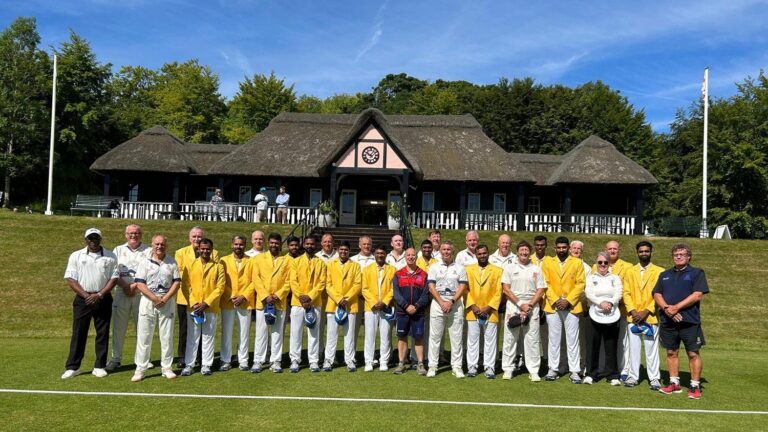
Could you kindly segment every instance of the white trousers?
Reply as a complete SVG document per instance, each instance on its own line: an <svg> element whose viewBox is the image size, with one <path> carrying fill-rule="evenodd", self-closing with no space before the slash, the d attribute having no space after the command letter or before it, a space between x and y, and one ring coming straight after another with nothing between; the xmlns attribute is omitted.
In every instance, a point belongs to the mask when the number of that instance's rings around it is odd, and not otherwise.
<svg viewBox="0 0 768 432"><path fill-rule="evenodd" d="M571 373L576 372L580 372L579 320L579 317L567 311L557 311L554 313L547 313L546 320L547 318L549 344L548 353L548 365L550 369L557 370L560 362L560 346L563 328L565 328L565 332L567 348L568 366Z"/></svg>
<svg viewBox="0 0 768 432"><path fill-rule="evenodd" d="M144 371L148 369L150 359L152 342L156 325L158 326L159 332L161 351L161 368L168 369L172 368L173 354L173 343L174 321L176 310L175 298L160 308L156 308L152 302L143 296L139 295L140 299L140 303L138 308L139 316L137 324L137 344L135 354L134 362L138 371Z"/></svg>
<svg viewBox="0 0 768 432"><path fill-rule="evenodd" d="M211 367L213 363L214 355L214 344L218 314L205 311L205 322L201 325L195 324L193 317L187 312L187 332L185 358L186 365L193 365L195 361L200 341L202 338L202 358L201 362L202 366Z"/></svg>
<svg viewBox="0 0 768 432"><path fill-rule="evenodd" d="M355 360L356 342L356 330L355 323L357 314L348 314L348 318L346 322L343 326L339 326L335 319L333 313L326 313L327 322L326 326L327 330L325 352L325 363L333 364L335 360L335 355L338 339L339 327L343 328L344 334L344 361L349 366L354 365Z"/></svg>
<svg viewBox="0 0 768 432"><path fill-rule="evenodd" d="M382 311L366 311L364 320L365 324L364 357L364 361L366 365L373 365L376 340L376 332L379 331L380 361L380 365L387 365L391 355L391 323L385 319Z"/></svg>
<svg viewBox="0 0 768 432"><path fill-rule="evenodd" d="M254 363L265 363L267 354L267 343L269 337L270 343L270 354L269 363L280 363L282 355L285 315L285 311L280 310L276 310L276 317L274 325L268 326L265 320L264 310L256 310L256 316L254 354Z"/></svg>
<svg viewBox="0 0 768 432"><path fill-rule="evenodd" d="M318 320L315 324L314 328L309 328L305 326L304 321L305 309L300 306L292 306L290 317L290 331L289 354L291 362L301 362L301 355L303 336L303 329L307 328L307 345L308 359L310 364L319 363L320 333L322 315L318 307L312 306Z"/></svg>
<svg viewBox="0 0 768 432"><path fill-rule="evenodd" d="M248 351L250 334L251 314L251 310L237 307L233 309L221 309L221 326L222 330L220 350L220 360L224 363L230 363L232 358L232 341L235 319L237 319L239 332L238 339L238 347L237 351L238 357L238 364L248 366Z"/></svg>
<svg viewBox="0 0 768 432"><path fill-rule="evenodd" d="M433 354L429 357L429 367L438 367L440 346L444 334L445 328L448 327L449 334L451 345L451 364L453 368L461 368L463 360L463 334L464 312L463 300L456 302L448 313L443 313L442 309L437 301L433 299L430 308L430 319L429 352Z"/></svg>
<svg viewBox="0 0 768 432"><path fill-rule="evenodd" d="M658 325L650 324L653 329L654 334L651 338L643 334L635 334L628 330L628 342L629 350L625 357L629 358L630 367L628 373L629 377L639 381L639 376L641 349L645 348L646 367L649 380L660 379L659 362L659 329Z"/></svg>
<svg viewBox="0 0 768 432"><path fill-rule="evenodd" d="M522 346L526 367L530 373L538 374L541 362L540 351L540 328L539 305L534 306L530 313L530 319L527 325L522 325L512 330L507 327L506 323L512 316L520 312L519 306L507 300L506 312L504 319L504 330L502 354L502 370L505 372L511 372L515 370L515 365L514 361Z"/></svg>
<svg viewBox="0 0 768 432"><path fill-rule="evenodd" d="M138 324L140 301L143 296L137 292L132 298L125 295L121 287L117 286L114 290L115 294L112 306L112 361L122 362L122 358L125 338L128 326L129 319L133 318L134 325Z"/></svg>
<svg viewBox="0 0 768 432"><path fill-rule="evenodd" d="M495 362L497 354L497 339L498 327L497 323L488 322L483 330L478 321L467 320L467 326L468 330L467 335L467 352L466 356L468 368L477 367L479 359L479 353L481 334L482 333L484 342L483 345L483 369L490 368L495 368Z"/></svg>

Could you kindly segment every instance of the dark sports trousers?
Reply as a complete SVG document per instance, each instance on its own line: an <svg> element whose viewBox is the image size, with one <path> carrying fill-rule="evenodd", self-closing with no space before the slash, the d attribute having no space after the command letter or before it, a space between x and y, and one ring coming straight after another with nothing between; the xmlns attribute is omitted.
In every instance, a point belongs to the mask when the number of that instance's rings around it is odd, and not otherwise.
<svg viewBox="0 0 768 432"><path fill-rule="evenodd" d="M601 324L596 322L589 318L589 328L586 346L587 351L586 364L587 375L596 380L599 375L599 367L601 342L604 346L605 358L604 372L607 380L618 379L619 375L617 364L617 345L619 330L619 322L608 324Z"/></svg>
<svg viewBox="0 0 768 432"><path fill-rule="evenodd" d="M73 301L73 317L72 334L69 353L66 363L66 370L76 370L80 368L85 351L91 320L93 319L96 332L95 345L95 352L96 356L94 368L106 368L109 339L109 333L112 310L112 294L106 294L96 305L87 306L84 299L76 295Z"/></svg>

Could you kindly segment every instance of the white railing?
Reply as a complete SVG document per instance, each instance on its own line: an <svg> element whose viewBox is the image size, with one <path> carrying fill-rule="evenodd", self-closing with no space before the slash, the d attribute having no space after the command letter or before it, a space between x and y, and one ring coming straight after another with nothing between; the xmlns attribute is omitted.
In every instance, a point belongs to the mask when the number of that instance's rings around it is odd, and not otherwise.
<svg viewBox="0 0 768 432"><path fill-rule="evenodd" d="M124 201L120 210L120 217L128 219L169 219L175 216L182 220L217 221L217 215L208 202L180 203L178 212L173 212L173 203L161 202L132 202ZM224 203L221 216L222 220L256 222L256 206L230 203ZM313 209L309 207L288 207L287 224L296 224ZM263 223L276 223L276 207L268 207L266 219Z"/></svg>
<svg viewBox="0 0 768 432"><path fill-rule="evenodd" d="M465 229L470 230L486 230L517 231L516 213L496 213L492 211L468 211L464 211L464 219Z"/></svg>
<svg viewBox="0 0 768 432"><path fill-rule="evenodd" d="M443 229L461 229L460 215L460 211L437 211L433 212L411 212L409 215L410 220L414 227L419 228L434 229L432 228Z"/></svg>
<svg viewBox="0 0 768 432"><path fill-rule="evenodd" d="M562 215L553 213L527 213L525 216L525 226L528 231L545 232L557 232L561 231Z"/></svg>
<svg viewBox="0 0 768 432"><path fill-rule="evenodd" d="M634 233L635 223L635 216L630 216L608 215L586 214L574 214L570 217L572 225L571 231L575 232L595 234L608 234L631 235Z"/></svg>
<svg viewBox="0 0 768 432"><path fill-rule="evenodd" d="M120 214L120 218L133 219L160 219L160 212L172 211L173 204L166 202L131 202L125 201L121 203Z"/></svg>

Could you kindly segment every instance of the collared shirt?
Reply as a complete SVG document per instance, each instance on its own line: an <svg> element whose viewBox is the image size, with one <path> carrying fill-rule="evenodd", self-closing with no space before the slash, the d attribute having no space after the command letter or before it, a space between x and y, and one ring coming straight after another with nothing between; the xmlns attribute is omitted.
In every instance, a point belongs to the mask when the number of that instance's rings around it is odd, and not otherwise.
<svg viewBox="0 0 768 432"><path fill-rule="evenodd" d="M505 267L502 277L502 283L509 285L512 292L519 300L521 303L529 301L534 297L538 289L546 289L547 285L540 267L530 262L524 266L519 261L515 260L515 262Z"/></svg>
<svg viewBox="0 0 768 432"><path fill-rule="evenodd" d="M357 255L351 257L350 260L359 264L361 268L361 270L365 269L367 266L375 263L375 258L373 254L366 256L365 256L361 254L357 254Z"/></svg>
<svg viewBox="0 0 768 432"><path fill-rule="evenodd" d="M608 271L605 275L601 275L597 272L592 273L586 278L585 295L591 304L599 304L605 301L610 302L615 308L618 304L623 295L623 285L620 277Z"/></svg>
<svg viewBox="0 0 768 432"><path fill-rule="evenodd" d="M290 195L286 193L282 193L276 196L275 202L279 208L283 208L288 207L289 203Z"/></svg>
<svg viewBox="0 0 768 432"><path fill-rule="evenodd" d="M315 257L319 258L324 261L325 264L328 264L331 260L338 259L338 253L335 249L333 250L332 250L331 254L327 254L326 252L322 250L318 251L315 255Z"/></svg>
<svg viewBox="0 0 768 432"><path fill-rule="evenodd" d="M244 252L244 254L250 258L253 258L263 252L261 251L259 251L253 248L249 250Z"/></svg>
<svg viewBox="0 0 768 432"><path fill-rule="evenodd" d="M388 253L386 259L386 263L394 266L398 270L399 270L406 266L405 255L404 251L400 254L399 258L395 258L393 251Z"/></svg>
<svg viewBox="0 0 768 432"><path fill-rule="evenodd" d="M443 262L434 264L430 266L427 279L429 283L435 283L436 290L441 297L446 300L451 299L458 290L459 284L466 284L468 279L466 270L464 266L454 262L447 265Z"/></svg>
<svg viewBox="0 0 768 432"><path fill-rule="evenodd" d="M436 249L433 249L432 254L432 258L438 262L442 262L443 260L441 255L439 249L435 250ZM417 254L417 258L421 258L423 255L420 249Z"/></svg>
<svg viewBox="0 0 768 432"><path fill-rule="evenodd" d="M268 207L268 198L265 194L261 193L259 193L255 196L254 201L256 204L256 209L259 210L266 210Z"/></svg>
<svg viewBox="0 0 768 432"><path fill-rule="evenodd" d="M492 264L502 268L503 270L507 266L517 262L517 258L515 254L510 251L506 257L502 256L500 251L498 248L493 254L489 256L489 262Z"/></svg>
<svg viewBox="0 0 768 432"><path fill-rule="evenodd" d="M125 282L130 284L134 282L134 276L139 265L141 263L151 256L151 248L142 243L135 249L131 249L127 242L115 247L114 251L113 251L117 258L118 265L118 269L121 279Z"/></svg>
<svg viewBox="0 0 768 432"><path fill-rule="evenodd" d="M431 259L427 261L423 256L419 256L416 261L416 265L424 271L427 272L430 266L435 263L442 262L441 260L437 260L434 256L430 258Z"/></svg>
<svg viewBox="0 0 768 432"><path fill-rule="evenodd" d="M468 249L464 249L456 254L455 262L462 266L465 266L478 263L475 254L471 253Z"/></svg>
<svg viewBox="0 0 768 432"><path fill-rule="evenodd" d="M672 305L676 304L688 297L694 292L701 292L705 294L709 292L708 285L704 271L701 269L689 265L679 270L675 268L669 269L661 273L653 291L654 294L661 294L667 304ZM679 311L682 317L684 322L696 324L700 324L700 302L697 302ZM660 313L661 319L663 324L669 324L671 320L666 314Z"/></svg>
<svg viewBox="0 0 768 432"><path fill-rule="evenodd" d="M181 277L177 265L174 259L168 255L165 255L164 259L158 262L154 258L148 258L139 263L138 267L135 274L135 281L146 284L150 291L157 295L163 295L167 293L174 282L181 282Z"/></svg>
<svg viewBox="0 0 768 432"><path fill-rule="evenodd" d="M102 247L102 251L95 253L89 252L87 247L74 252L70 255L64 276L65 279L71 279L76 280L85 291L89 293L95 293L99 291L106 285L109 280L119 277L119 273L117 263L117 258L112 251Z"/></svg>
<svg viewBox="0 0 768 432"><path fill-rule="evenodd" d="M532 263L540 268L541 268L543 263L548 257L546 255L540 259L534 254L530 256L531 263Z"/></svg>

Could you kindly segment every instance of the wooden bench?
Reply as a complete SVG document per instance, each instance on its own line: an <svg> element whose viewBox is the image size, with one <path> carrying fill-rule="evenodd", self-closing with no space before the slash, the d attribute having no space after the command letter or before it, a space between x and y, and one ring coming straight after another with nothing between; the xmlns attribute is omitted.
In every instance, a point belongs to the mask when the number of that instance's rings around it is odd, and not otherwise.
<svg viewBox="0 0 768 432"><path fill-rule="evenodd" d="M110 206L112 202L116 200L121 206L123 197L113 196L87 195L77 194L75 201L71 203L70 212L71 216L76 212L91 212L92 215L100 217L104 214L109 214L113 210Z"/></svg>

